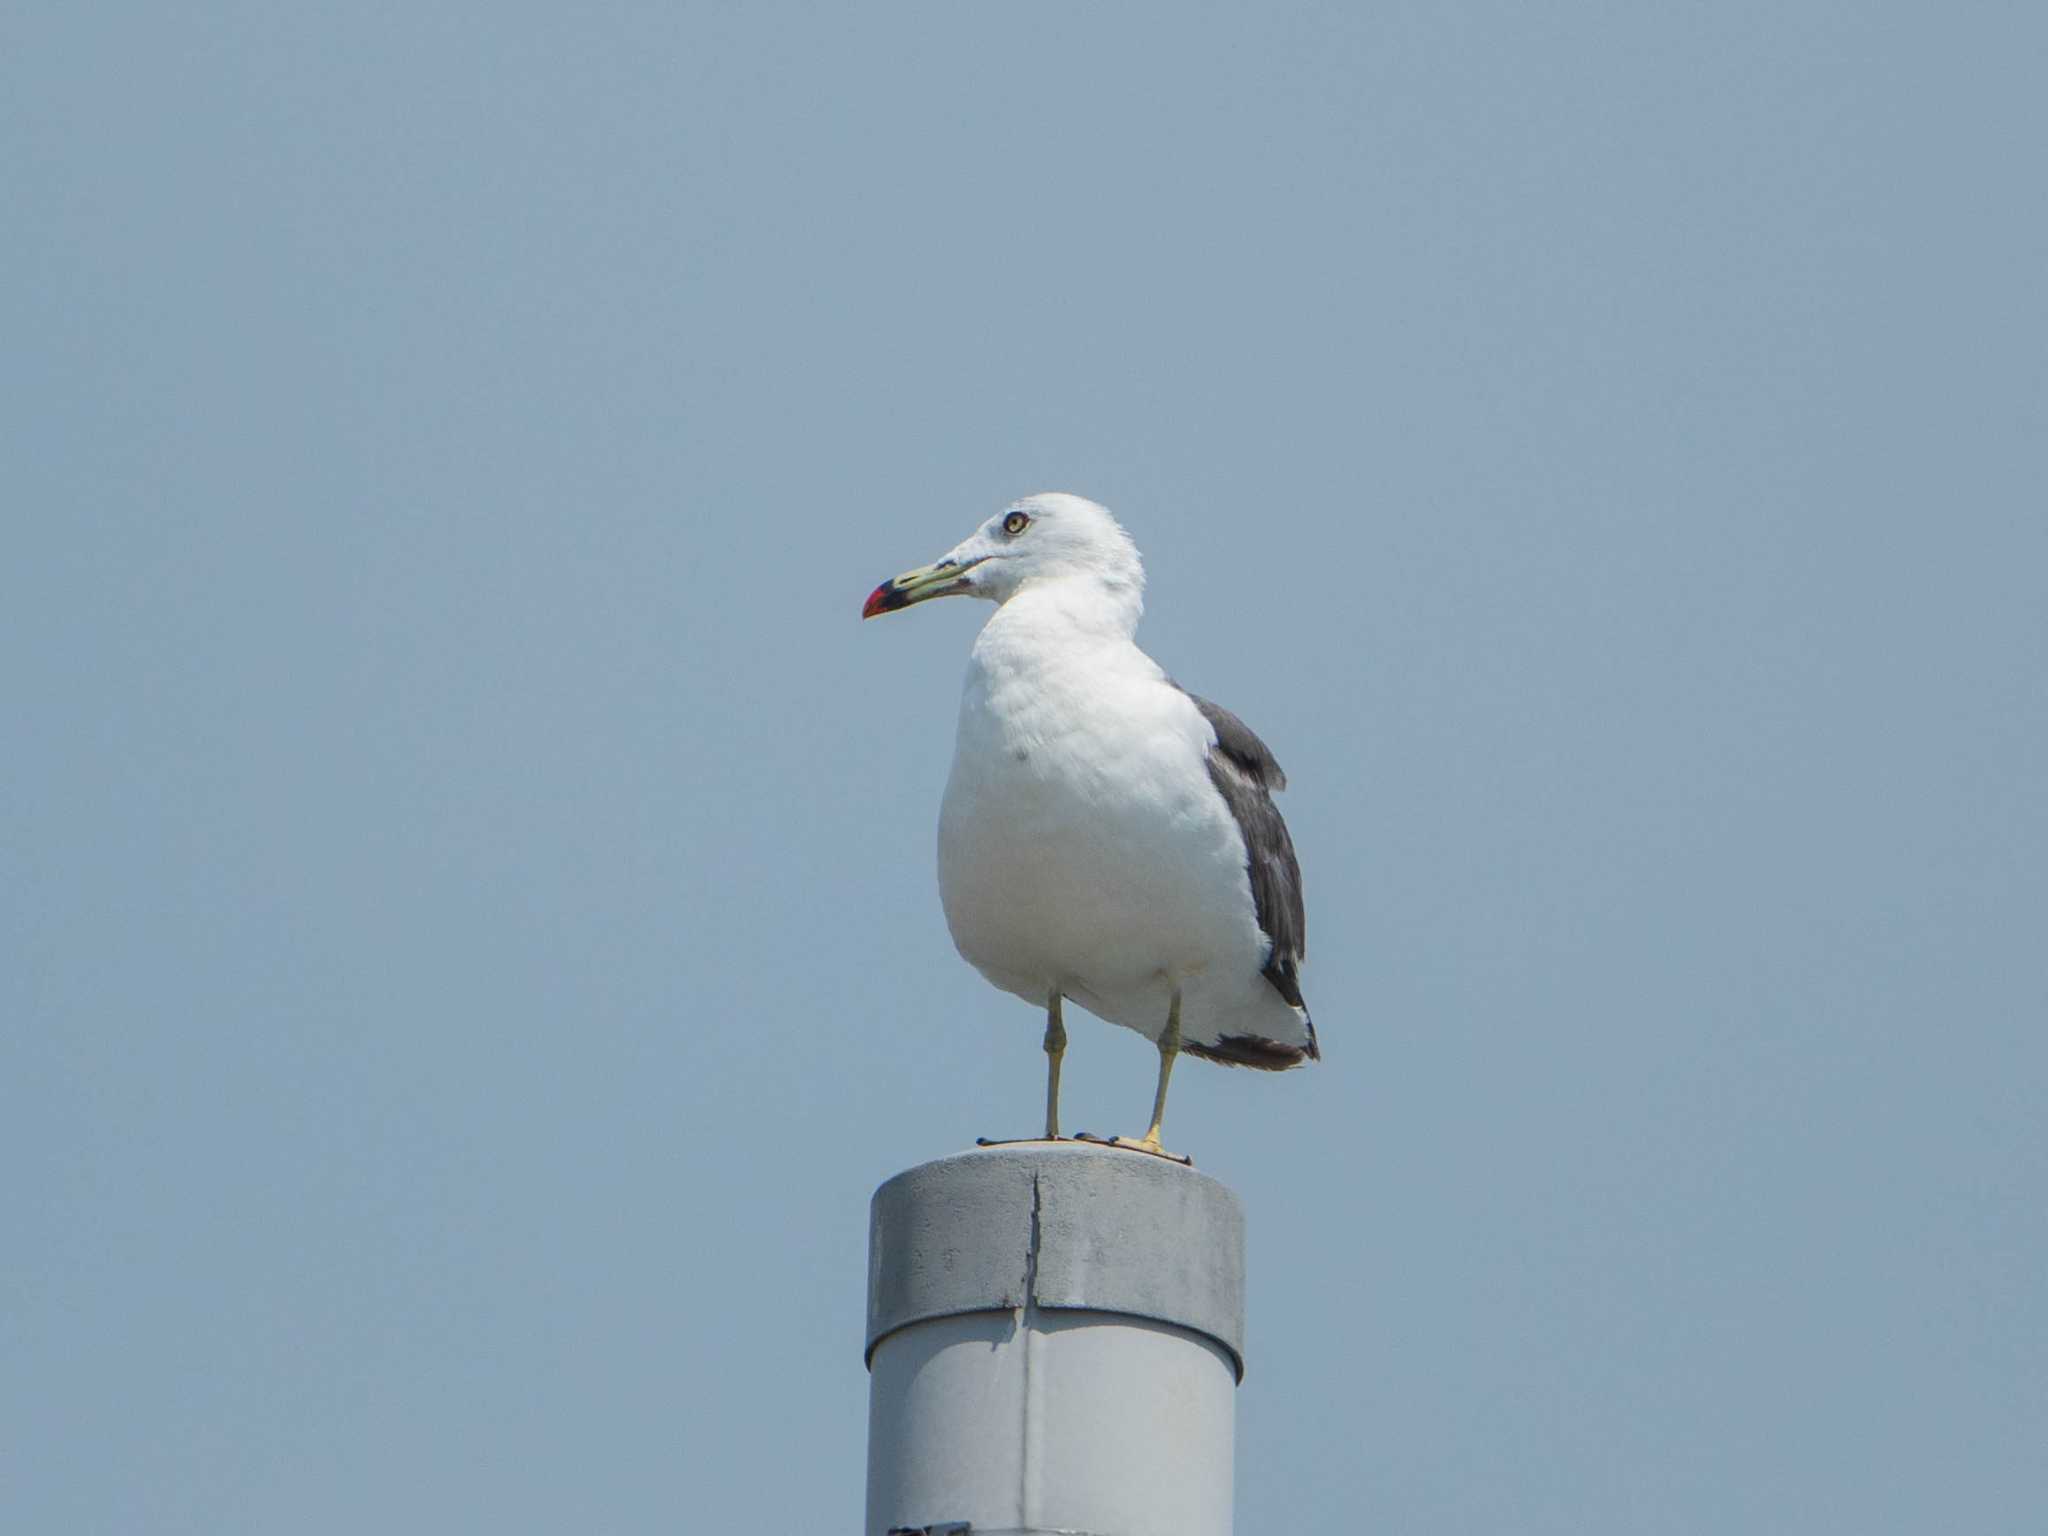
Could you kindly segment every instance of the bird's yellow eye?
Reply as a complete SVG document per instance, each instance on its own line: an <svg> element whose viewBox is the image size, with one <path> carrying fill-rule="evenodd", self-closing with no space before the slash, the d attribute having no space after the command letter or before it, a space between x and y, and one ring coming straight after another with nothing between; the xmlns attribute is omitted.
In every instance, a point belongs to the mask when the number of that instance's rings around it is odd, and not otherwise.
<svg viewBox="0 0 2048 1536"><path fill-rule="evenodd" d="M1012 511L1004 518L1002 526L1005 533L1013 537L1022 533L1029 526L1031 519L1022 511Z"/></svg>

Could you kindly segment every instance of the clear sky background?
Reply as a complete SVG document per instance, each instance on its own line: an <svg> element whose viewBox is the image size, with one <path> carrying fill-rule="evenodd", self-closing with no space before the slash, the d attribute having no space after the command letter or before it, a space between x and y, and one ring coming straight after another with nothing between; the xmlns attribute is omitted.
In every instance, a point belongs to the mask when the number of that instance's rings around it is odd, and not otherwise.
<svg viewBox="0 0 2048 1536"><path fill-rule="evenodd" d="M1166 1129L1248 1202L1253 1242L1250 1374L1240 1394L1240 1528L1418 1533L2040 1532L2048 1512L2048 178L2048 21L2022 5L561 6L11 6L0 20L0 512L0 1528L26 1533L849 1531L862 1507L865 1206L881 1178L1039 1116L1039 1021L952 954L937 902L932 839L976 604L939 604L862 627L861 598L1023 492L1070 488L1116 508L1150 562L1149 649L1272 743L1305 867L1320 1067L1277 1078L1185 1065ZM1141 1130L1154 1061L1144 1041L1076 1015L1066 1077L1072 1124Z"/></svg>

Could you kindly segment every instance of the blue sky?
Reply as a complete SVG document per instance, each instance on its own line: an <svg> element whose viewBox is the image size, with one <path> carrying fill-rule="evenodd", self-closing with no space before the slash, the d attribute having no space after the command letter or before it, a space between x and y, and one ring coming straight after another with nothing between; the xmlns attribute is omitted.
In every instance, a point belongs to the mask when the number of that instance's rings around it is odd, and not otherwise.
<svg viewBox="0 0 2048 1536"><path fill-rule="evenodd" d="M43 1532L844 1529L861 1504L865 1201L898 1168L1035 1124L1039 1022L952 955L936 900L932 834L976 605L944 603L861 627L861 597L1023 492L1069 488L1116 508L1148 557L1152 653L1265 736L1290 775L1322 1065L1274 1079L1192 1065L1177 1073L1169 1137L1245 1197L1253 1232L1250 1372L1240 1395L1240 1521L1409 1532L2037 1531L2048 1512L2048 965L2047 220L2041 17L2012 6L533 7L29 6L0 24L0 159L6 202L0 806L0 1525ZM1074 1125L1141 1129L1150 1047L1075 1014L1065 1093Z"/></svg>

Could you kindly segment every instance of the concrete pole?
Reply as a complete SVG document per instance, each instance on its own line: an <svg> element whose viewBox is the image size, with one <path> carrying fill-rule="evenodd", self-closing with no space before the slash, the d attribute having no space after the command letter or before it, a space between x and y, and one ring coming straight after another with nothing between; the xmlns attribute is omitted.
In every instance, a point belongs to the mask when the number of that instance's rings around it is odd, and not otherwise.
<svg viewBox="0 0 2048 1536"><path fill-rule="evenodd" d="M924 1164L887 1180L872 1198L867 1339L871 1377L866 1532L1085 1533L1089 1536L1228 1536L1232 1529L1234 1392L1243 1370L1243 1212L1222 1184L1173 1161L1082 1142L1001 1144Z"/></svg>

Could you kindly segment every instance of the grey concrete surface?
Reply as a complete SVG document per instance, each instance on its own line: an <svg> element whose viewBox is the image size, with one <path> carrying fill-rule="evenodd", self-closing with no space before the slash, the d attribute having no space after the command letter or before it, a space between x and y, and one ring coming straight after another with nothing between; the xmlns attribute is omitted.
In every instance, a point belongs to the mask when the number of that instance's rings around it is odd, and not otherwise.
<svg viewBox="0 0 2048 1536"><path fill-rule="evenodd" d="M970 1521L974 1530L1089 1532L1110 1536L1228 1536L1233 1526L1235 1403L1244 1350L1244 1215L1226 1187L1182 1164L1098 1144L1020 1142L971 1151L918 1166L883 1183L872 1200L867 1342L870 1394L866 1528L870 1535Z"/></svg>
<svg viewBox="0 0 2048 1536"><path fill-rule="evenodd" d="M1241 1378L1244 1370L1244 1219L1241 1204L1229 1188L1188 1166L1136 1152L1082 1142L1023 1142L976 1149L909 1169L880 1185L871 1204L866 1356L892 1331L935 1317L1024 1306L1112 1313L1171 1324L1204 1335L1224 1346Z"/></svg>

